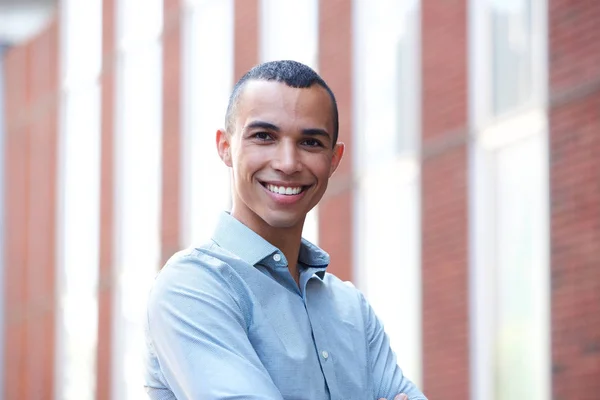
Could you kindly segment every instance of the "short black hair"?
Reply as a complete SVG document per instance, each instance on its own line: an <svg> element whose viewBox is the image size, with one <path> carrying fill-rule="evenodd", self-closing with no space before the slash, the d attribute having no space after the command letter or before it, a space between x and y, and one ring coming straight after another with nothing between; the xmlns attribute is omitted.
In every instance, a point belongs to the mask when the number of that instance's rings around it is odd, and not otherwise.
<svg viewBox="0 0 600 400"><path fill-rule="evenodd" d="M272 81L281 82L290 87L297 88L310 88L314 83L324 88L330 96L332 106L334 130L333 135L333 146L337 143L339 124L337 103L334 95L332 91L326 83L313 69L306 65L296 61L290 60L279 60L262 63L254 67L245 74L235 85L230 96L226 113L225 122L225 130L231 134L233 133L234 116L239 99L245 85L248 81L255 80Z"/></svg>

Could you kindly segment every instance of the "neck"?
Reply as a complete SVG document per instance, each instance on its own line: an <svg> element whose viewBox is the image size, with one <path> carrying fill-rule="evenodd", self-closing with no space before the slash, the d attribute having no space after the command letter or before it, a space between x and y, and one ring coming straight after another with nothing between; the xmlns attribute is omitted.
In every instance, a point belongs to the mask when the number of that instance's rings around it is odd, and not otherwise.
<svg viewBox="0 0 600 400"><path fill-rule="evenodd" d="M298 285L299 279L298 259L301 242L301 236L302 230L271 229L267 234L261 234L262 237L274 246L278 248L285 256L288 262L288 268L291 275Z"/></svg>
<svg viewBox="0 0 600 400"><path fill-rule="evenodd" d="M235 207L231 210L231 215L238 220L251 229L268 242L279 249L284 255L288 262L288 268L291 275L297 284L299 284L299 278L298 259L300 248L304 220L295 226L283 228L279 228L268 225L266 222L256 215L250 217L236 212Z"/></svg>

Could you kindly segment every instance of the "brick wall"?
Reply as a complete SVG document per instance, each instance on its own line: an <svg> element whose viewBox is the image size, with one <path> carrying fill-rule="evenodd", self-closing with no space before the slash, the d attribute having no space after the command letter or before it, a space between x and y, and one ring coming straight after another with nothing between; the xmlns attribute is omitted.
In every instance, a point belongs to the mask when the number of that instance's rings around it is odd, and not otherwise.
<svg viewBox="0 0 600 400"><path fill-rule="evenodd" d="M596 399L600 389L600 93L600 1L585 1L549 0L550 138L551 240L552 360L552 386L554 399Z"/></svg>
<svg viewBox="0 0 600 400"><path fill-rule="evenodd" d="M330 181L327 191L319 205L319 246L323 248L330 254L331 264L327 271L344 280L351 280L353 276L353 202L352 141L353 86L352 75L353 51L352 2L343 0L321 0L319 4L319 53L318 66L319 72L335 94L338 105L339 117L339 141L346 143L346 152L337 170Z"/></svg>
<svg viewBox="0 0 600 400"><path fill-rule="evenodd" d="M259 28L258 24L259 8L259 0L234 0L234 73L233 82L237 82L246 72L259 62Z"/></svg>
<svg viewBox="0 0 600 400"><path fill-rule="evenodd" d="M180 226L181 162L181 105L181 78L182 70L181 66L182 46L181 40L182 24L182 7L181 0L164 0L163 50L163 120L162 167L162 198L161 231L162 254L160 265L164 264L168 258L181 248Z"/></svg>
<svg viewBox="0 0 600 400"><path fill-rule="evenodd" d="M113 297L114 293L113 274L115 212L114 207L114 137L115 117L114 108L116 81L116 55L115 32L116 28L115 11L115 0L103 0L102 59L102 69L100 78L101 90L101 167L100 208L99 279L98 300L99 306L97 364L96 376L97 400L111 399L111 369L113 314Z"/></svg>
<svg viewBox="0 0 600 400"><path fill-rule="evenodd" d="M33 40L22 46L7 50L5 61L6 100L5 191L6 195L5 258L5 286L2 291L5 298L5 378L4 399L52 398L54 388L55 294L56 201L57 155L58 75L58 30L56 20Z"/></svg>
<svg viewBox="0 0 600 400"><path fill-rule="evenodd" d="M467 153L467 0L422 0L422 178L422 205L423 359L423 389L430 399L469 399L469 339L468 310Z"/></svg>

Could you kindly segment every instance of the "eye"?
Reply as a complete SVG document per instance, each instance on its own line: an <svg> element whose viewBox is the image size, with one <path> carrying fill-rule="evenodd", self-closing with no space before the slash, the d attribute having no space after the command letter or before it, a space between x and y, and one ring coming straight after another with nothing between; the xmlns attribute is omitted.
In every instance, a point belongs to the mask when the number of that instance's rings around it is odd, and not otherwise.
<svg viewBox="0 0 600 400"><path fill-rule="evenodd" d="M309 147L321 147L323 146L321 142L315 139L307 139L302 142L305 145Z"/></svg>
<svg viewBox="0 0 600 400"><path fill-rule="evenodd" d="M269 133L265 132L257 132L253 134L252 137L257 139L261 141L267 141L272 139L271 135Z"/></svg>

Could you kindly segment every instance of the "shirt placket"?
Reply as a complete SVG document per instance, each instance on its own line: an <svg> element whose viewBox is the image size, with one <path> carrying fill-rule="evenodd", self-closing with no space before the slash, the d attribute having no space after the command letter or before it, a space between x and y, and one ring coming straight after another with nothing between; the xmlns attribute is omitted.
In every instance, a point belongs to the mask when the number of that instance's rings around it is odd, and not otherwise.
<svg viewBox="0 0 600 400"><path fill-rule="evenodd" d="M326 317L320 311L317 304L310 303L310 287L313 285L322 285L321 280L314 274L308 278L303 286L302 295L307 313L311 326L315 348L317 352L322 372L328 388L331 399L337 400L339 392L334 368L335 352L331 345L331 332L328 333L324 325Z"/></svg>

